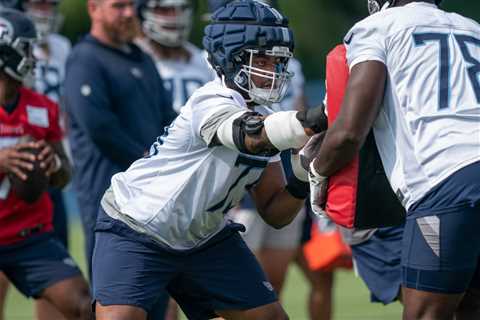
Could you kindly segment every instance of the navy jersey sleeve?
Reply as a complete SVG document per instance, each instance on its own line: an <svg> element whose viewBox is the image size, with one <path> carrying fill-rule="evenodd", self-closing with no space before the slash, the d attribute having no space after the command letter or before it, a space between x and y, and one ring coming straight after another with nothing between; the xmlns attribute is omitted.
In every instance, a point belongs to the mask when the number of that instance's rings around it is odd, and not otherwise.
<svg viewBox="0 0 480 320"><path fill-rule="evenodd" d="M65 96L67 108L78 124L86 133L94 144L99 148L100 152L110 159L111 161L120 165L126 167L142 156L145 150L140 143L136 141L123 130L120 122L114 111L110 96L116 93L110 91L106 77L99 62L91 55L87 55L83 52L78 52L75 54L71 55L67 63L65 86Z"/></svg>

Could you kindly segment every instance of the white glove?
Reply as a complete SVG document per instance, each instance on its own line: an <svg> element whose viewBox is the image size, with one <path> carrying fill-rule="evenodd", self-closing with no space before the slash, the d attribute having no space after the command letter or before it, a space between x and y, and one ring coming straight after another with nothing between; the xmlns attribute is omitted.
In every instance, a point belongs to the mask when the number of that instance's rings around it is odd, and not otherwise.
<svg viewBox="0 0 480 320"><path fill-rule="evenodd" d="M310 164L309 169L310 199L312 211L318 216L322 217L326 217L325 207L326 203L327 196L328 182L328 177L322 176L317 173L313 165L313 160Z"/></svg>

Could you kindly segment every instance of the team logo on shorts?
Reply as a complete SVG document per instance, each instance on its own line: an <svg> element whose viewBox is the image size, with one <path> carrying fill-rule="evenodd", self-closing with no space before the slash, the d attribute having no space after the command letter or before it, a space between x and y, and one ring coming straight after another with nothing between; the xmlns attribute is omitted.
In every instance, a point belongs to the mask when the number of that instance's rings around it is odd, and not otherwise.
<svg viewBox="0 0 480 320"><path fill-rule="evenodd" d="M271 283L267 281L264 281L262 282L263 284L269 291L273 291L274 289Z"/></svg>
<svg viewBox="0 0 480 320"><path fill-rule="evenodd" d="M71 258L65 258L64 260L63 258L63 263L69 266L73 267L77 267L77 266L73 259Z"/></svg>

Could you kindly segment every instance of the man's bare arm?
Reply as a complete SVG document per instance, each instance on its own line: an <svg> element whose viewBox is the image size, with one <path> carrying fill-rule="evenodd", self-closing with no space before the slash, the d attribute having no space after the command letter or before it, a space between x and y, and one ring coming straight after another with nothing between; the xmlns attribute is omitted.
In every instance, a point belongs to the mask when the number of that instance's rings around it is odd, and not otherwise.
<svg viewBox="0 0 480 320"><path fill-rule="evenodd" d="M384 93L387 72L384 64L376 61L368 61L356 65L352 68L345 96L338 116L331 128L328 129L318 155L314 160L313 165L318 174L325 176L330 176L348 164L358 153L374 123L380 109Z"/></svg>

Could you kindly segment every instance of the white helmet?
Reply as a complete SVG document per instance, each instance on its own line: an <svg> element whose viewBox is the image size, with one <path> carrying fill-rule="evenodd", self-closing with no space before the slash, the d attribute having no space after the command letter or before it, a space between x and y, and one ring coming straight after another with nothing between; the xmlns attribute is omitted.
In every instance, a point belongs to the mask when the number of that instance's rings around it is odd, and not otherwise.
<svg viewBox="0 0 480 320"><path fill-rule="evenodd" d="M137 12L142 23L142 29L146 36L162 45L170 47L180 47L187 41L190 34L192 23L192 17L193 9L189 0L141 0L137 2Z"/></svg>
<svg viewBox="0 0 480 320"><path fill-rule="evenodd" d="M23 8L28 17L34 22L37 32L37 37L39 42L45 41L47 36L52 33L58 32L63 23L64 18L60 13L58 9L59 3L60 5L60 0L23 0Z"/></svg>

